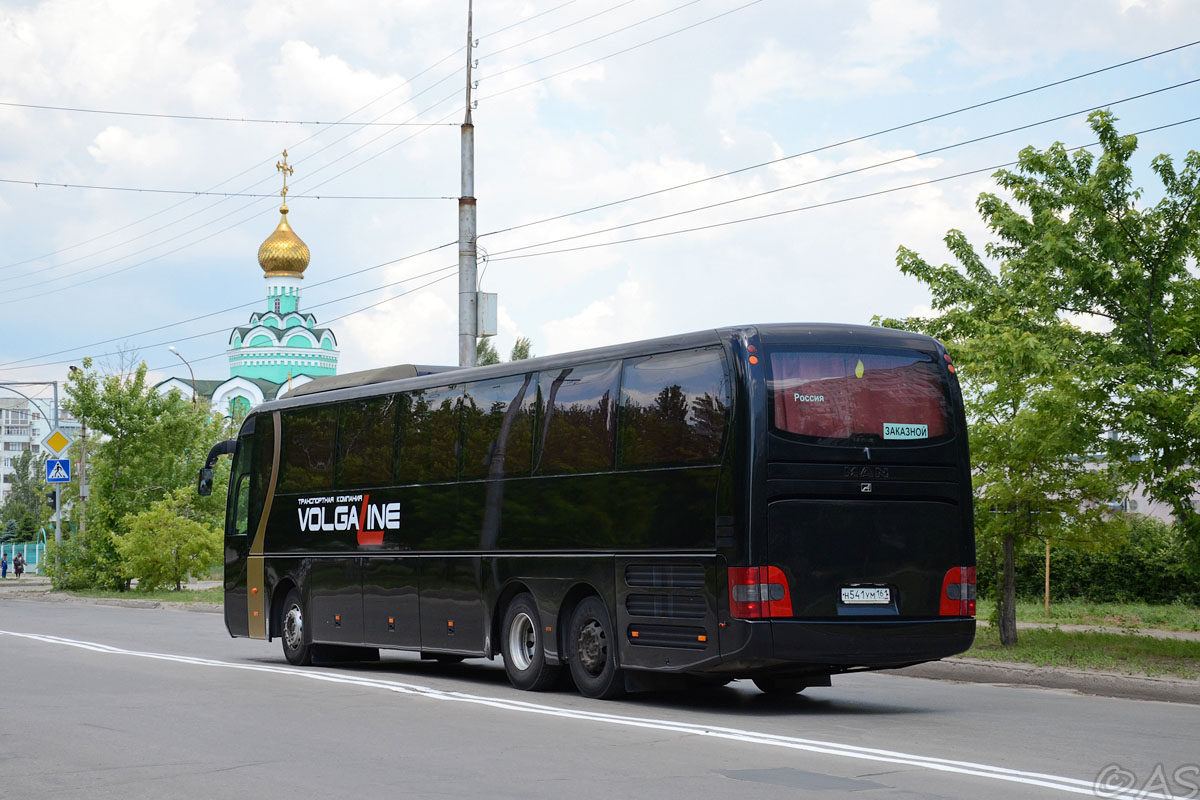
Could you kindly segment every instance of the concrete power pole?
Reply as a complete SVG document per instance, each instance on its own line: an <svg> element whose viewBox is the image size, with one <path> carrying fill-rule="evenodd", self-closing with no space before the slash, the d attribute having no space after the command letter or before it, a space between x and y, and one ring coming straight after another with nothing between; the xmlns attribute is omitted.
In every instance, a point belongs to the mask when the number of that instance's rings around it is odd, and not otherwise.
<svg viewBox="0 0 1200 800"><path fill-rule="evenodd" d="M461 129L461 194L458 207L459 243L459 366L475 366L477 339L477 299L476 201L474 194L474 145L472 115L472 65L473 59L472 0L468 0L466 95L465 119Z"/></svg>

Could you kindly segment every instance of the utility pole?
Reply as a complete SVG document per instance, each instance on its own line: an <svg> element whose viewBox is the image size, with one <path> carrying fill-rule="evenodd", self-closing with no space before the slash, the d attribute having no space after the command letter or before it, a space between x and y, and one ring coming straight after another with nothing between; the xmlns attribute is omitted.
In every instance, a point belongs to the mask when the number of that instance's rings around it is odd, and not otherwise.
<svg viewBox="0 0 1200 800"><path fill-rule="evenodd" d="M477 302L476 200L474 196L474 144L472 114L473 19L473 0L468 0L466 92L466 109L464 122L461 128L461 194L458 207L459 245L459 366L476 366Z"/></svg>

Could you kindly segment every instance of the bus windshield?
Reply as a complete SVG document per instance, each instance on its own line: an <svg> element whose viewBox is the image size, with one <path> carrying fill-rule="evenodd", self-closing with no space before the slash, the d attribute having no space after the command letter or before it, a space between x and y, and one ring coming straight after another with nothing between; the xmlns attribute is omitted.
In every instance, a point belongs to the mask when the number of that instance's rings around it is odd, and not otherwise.
<svg viewBox="0 0 1200 800"><path fill-rule="evenodd" d="M946 381L940 366L931 354L904 350L873 351L848 348L805 349L784 347L768 350L768 392L771 404L771 426L774 431L817 444L834 445L911 446L943 441L952 434Z"/></svg>

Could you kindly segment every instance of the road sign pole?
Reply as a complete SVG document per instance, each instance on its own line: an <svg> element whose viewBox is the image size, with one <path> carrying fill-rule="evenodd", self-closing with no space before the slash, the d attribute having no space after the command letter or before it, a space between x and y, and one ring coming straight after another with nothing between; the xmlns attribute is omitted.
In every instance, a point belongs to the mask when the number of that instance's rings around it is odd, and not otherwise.
<svg viewBox="0 0 1200 800"><path fill-rule="evenodd" d="M57 483L55 486L55 530L56 556L62 540L61 516L62 516L60 491L60 487ZM58 395L58 382L53 380L53 429L58 431L59 418Z"/></svg>

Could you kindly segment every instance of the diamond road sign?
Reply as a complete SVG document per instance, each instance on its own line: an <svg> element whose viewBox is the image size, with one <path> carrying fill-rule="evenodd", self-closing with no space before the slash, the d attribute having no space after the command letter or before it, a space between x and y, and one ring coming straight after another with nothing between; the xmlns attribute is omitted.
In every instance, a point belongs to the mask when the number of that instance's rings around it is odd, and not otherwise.
<svg viewBox="0 0 1200 800"><path fill-rule="evenodd" d="M73 439L60 429L55 429L48 434L41 440L41 444L51 455L58 455L64 452L71 443Z"/></svg>
<svg viewBox="0 0 1200 800"><path fill-rule="evenodd" d="M66 459L50 459L45 462L46 470L46 481L49 483L68 483L70 480L70 460Z"/></svg>

